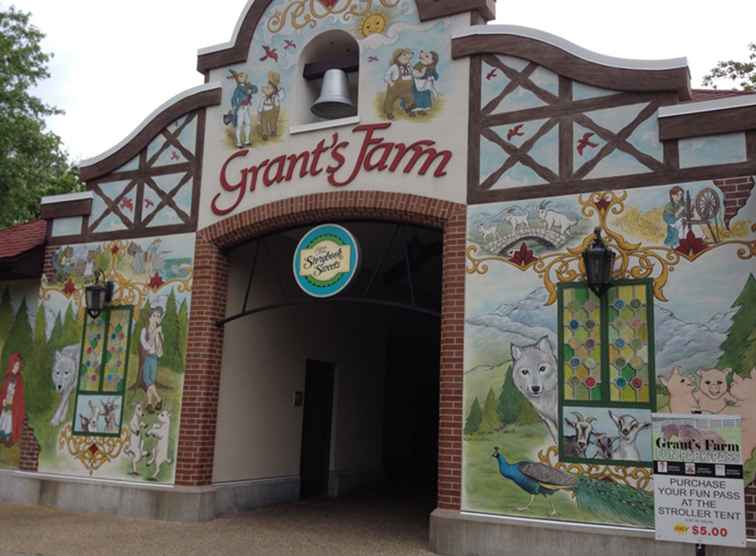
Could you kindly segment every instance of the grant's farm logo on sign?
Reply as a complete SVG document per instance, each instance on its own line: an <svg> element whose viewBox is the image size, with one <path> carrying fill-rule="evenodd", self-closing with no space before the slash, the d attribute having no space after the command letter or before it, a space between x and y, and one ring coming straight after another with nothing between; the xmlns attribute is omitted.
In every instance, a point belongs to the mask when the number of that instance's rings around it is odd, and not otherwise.
<svg viewBox="0 0 756 556"><path fill-rule="evenodd" d="M346 288L356 273L359 260L359 250L356 240L349 231L338 225L329 224L319 226L310 231L302 238L295 251L293 265L295 279L300 288L309 295L320 298L331 297L338 294Z"/></svg>
<svg viewBox="0 0 756 556"><path fill-rule="evenodd" d="M238 150L227 159L220 170L219 183L221 190L212 198L211 209L216 216L224 216L232 213L239 207L246 195L252 195L260 188L269 188L292 182L296 183L305 178L323 175L329 185L338 188L349 186L362 174L379 173L425 176L432 172L433 178L441 178L447 175L447 168L453 157L452 151L436 149L436 141L428 139L419 140L409 144L392 142L385 139L380 133L390 129L392 123L362 124L352 129L352 135L359 140L359 148L350 154L348 150L353 141L342 137L338 132L332 134L330 140L324 138L312 149L290 154L282 154L271 159L249 161L255 153L247 148Z"/></svg>

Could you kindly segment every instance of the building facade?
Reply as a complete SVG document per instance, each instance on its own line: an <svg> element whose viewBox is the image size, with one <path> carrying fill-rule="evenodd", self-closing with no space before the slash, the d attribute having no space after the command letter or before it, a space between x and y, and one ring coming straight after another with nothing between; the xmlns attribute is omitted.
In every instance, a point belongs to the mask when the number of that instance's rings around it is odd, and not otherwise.
<svg viewBox="0 0 756 556"><path fill-rule="evenodd" d="M352 380L338 375L327 490L335 495L382 473L375 441L385 412L370 395L396 384L378 376L384 351L366 340L388 330L383 319L346 306L339 315L354 325L332 336L307 308L249 325L251 285L263 239L333 223L381 223L434 230L440 246L437 320L437 460L426 467L436 477L436 510L431 517L431 547L440 554L498 554L499 542L540 555L567 546L594 553L621 537L620 552L672 554L683 548L653 541L653 513L634 510L633 500L653 500L649 421L653 412L741 415L748 485L756 474L756 337L754 259L756 252L756 96L692 90L686 59L646 61L606 57L539 30L485 24L494 18L493 1L369 0L250 0L228 44L199 50L198 67L206 83L180 94L157 109L120 144L80 166L87 193L43 199L43 227L6 230L9 241L27 240L1 254L0 335L8 424L0 451L0 499L158 519L210 520L220 513L298 498L305 414L294 398L306 389L304 370L288 372L307 358L343 360L367 373ZM507 478L501 463L534 461L579 478L579 487L542 496ZM598 227L617 256L613 284L602 301L587 289L581 255ZM316 118L310 110L330 67L345 69L355 114L335 119ZM99 275L115 284L111 307L94 319L86 315L84 291ZM756 537L756 484L746 494L749 537ZM255 290L263 307L275 306L275 280ZM394 242L377 230L363 252ZM291 261L266 262L289 280ZM421 309L410 271L411 309ZM406 255L407 267L421 263L422 255Z"/></svg>

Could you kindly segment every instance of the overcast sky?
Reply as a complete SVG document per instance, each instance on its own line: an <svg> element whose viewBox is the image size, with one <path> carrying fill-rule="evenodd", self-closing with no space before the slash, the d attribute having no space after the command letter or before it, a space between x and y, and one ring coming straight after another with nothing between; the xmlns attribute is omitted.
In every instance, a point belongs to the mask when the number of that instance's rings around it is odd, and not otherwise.
<svg viewBox="0 0 756 556"><path fill-rule="evenodd" d="M202 76L195 71L197 49L229 40L246 0L218 0L203 2L191 0L0 0L0 7L14 6L33 13L33 21L47 36L43 47L56 55L51 65L52 77L40 87L38 93L44 100L65 110L66 114L52 119L49 124L63 139L72 158L78 160L96 155L118 143L159 105L181 91L202 83ZM619 3L596 0L563 1L549 0L522 2L498 1L498 23L534 27L559 35L588 49L612 56L653 59L688 56L694 87L700 86L702 77L719 59L746 58L747 44L756 41L756 2L752 0L641 0Z"/></svg>

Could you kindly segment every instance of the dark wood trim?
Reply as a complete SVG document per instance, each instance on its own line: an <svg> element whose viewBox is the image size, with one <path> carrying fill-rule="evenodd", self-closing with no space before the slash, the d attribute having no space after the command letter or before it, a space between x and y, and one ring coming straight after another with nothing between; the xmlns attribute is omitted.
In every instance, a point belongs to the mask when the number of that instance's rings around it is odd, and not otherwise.
<svg viewBox="0 0 756 556"><path fill-rule="evenodd" d="M481 57L472 57L470 65L470 81L468 139L468 174L467 176L469 187L477 187L481 179L480 170L481 148L481 109L482 97L481 93L482 85L482 61Z"/></svg>
<svg viewBox="0 0 756 556"><path fill-rule="evenodd" d="M560 180L566 180L570 178L574 170L574 159L572 150L574 141L574 120L570 115L564 114L559 116L559 170ZM573 93L572 81L560 75L559 80L559 101L560 105L567 105L572 103Z"/></svg>
<svg viewBox="0 0 756 556"><path fill-rule="evenodd" d="M679 170L666 170L662 172L583 180L572 180L551 184L484 191L479 187L471 189L468 196L469 205L496 202L532 199L542 197L553 197L607 190L630 189L660 185L670 185L682 182L747 176L756 174L756 160L735 164L729 164Z"/></svg>
<svg viewBox="0 0 756 556"><path fill-rule="evenodd" d="M484 126L488 127L541 119L611 108L616 108L629 105L647 103L656 100L660 100L660 95L649 93L627 93L592 99L571 102L560 99L558 103L552 105L506 113L486 116L483 122ZM665 99L660 101L662 105L667 101Z"/></svg>
<svg viewBox="0 0 756 556"><path fill-rule="evenodd" d="M85 242L101 242L119 240L137 239L147 237L158 237L175 234L195 232L191 225L183 224L165 226L135 230L122 230L113 232L99 233L90 233Z"/></svg>
<svg viewBox="0 0 756 556"><path fill-rule="evenodd" d="M689 100L691 96L690 80L688 67L666 70L638 70L610 67L585 60L552 45L533 39L520 36L499 34L501 35L476 35L452 39L452 57L456 59L483 54L499 54L519 57L536 63L566 77L594 86L608 89L632 92L676 91L680 100Z"/></svg>
<svg viewBox="0 0 756 556"><path fill-rule="evenodd" d="M40 218L47 220L70 217L85 216L91 214L92 199L81 199L79 200L69 201L45 204L41 205L40 210Z"/></svg>
<svg viewBox="0 0 756 556"><path fill-rule="evenodd" d="M356 52L356 56L344 56L325 62L309 63L305 65L303 72L303 78L306 80L313 80L322 79L329 69L340 69L347 73L354 73L359 72L360 67L359 62L359 56Z"/></svg>
<svg viewBox="0 0 756 556"><path fill-rule="evenodd" d="M0 280L16 280L41 278L44 261L45 245L41 245L12 258L4 258L0 259Z"/></svg>
<svg viewBox="0 0 756 556"><path fill-rule="evenodd" d="M756 160L756 130L752 130L747 132L746 137L746 155L748 160Z"/></svg>
<svg viewBox="0 0 756 556"><path fill-rule="evenodd" d="M664 164L669 168L676 171L680 169L679 158L679 146L677 141L668 141L663 143L664 153Z"/></svg>
<svg viewBox="0 0 756 556"><path fill-rule="evenodd" d="M207 109L203 109L198 112L197 135L193 172L193 193L190 220L192 230L196 230L198 225L200 208L202 178L204 155L204 142L206 126L207 113Z"/></svg>
<svg viewBox="0 0 756 556"><path fill-rule="evenodd" d="M193 162L185 162L178 164L148 168L146 159L145 158L144 166L137 170L126 172L111 173L96 183L105 183L115 181L119 181L130 180L142 177L146 175L155 176L174 174L190 171L193 166Z"/></svg>
<svg viewBox="0 0 756 556"><path fill-rule="evenodd" d="M662 141L748 131L756 130L756 106L736 108L661 118L659 119L660 135Z"/></svg>
<svg viewBox="0 0 756 556"><path fill-rule="evenodd" d="M489 21L494 20L496 16L495 4L495 0L416 0L416 4L419 16L422 22L468 12L477 12L484 20Z"/></svg>
<svg viewBox="0 0 756 556"><path fill-rule="evenodd" d="M209 79L208 75L211 70L237 64L246 63L250 48L256 29L273 0L256 0L250 8L241 24L235 43L227 48L198 55L197 62L197 70L205 75L205 80ZM486 21L495 20L495 0L415 0L421 22L468 12L476 13Z"/></svg>
<svg viewBox="0 0 756 556"><path fill-rule="evenodd" d="M89 182L114 171L137 155L160 133L171 123L182 116L197 109L220 104L222 92L219 88L189 96L168 107L156 116L130 141L117 151L98 163L80 168L80 176L83 182Z"/></svg>

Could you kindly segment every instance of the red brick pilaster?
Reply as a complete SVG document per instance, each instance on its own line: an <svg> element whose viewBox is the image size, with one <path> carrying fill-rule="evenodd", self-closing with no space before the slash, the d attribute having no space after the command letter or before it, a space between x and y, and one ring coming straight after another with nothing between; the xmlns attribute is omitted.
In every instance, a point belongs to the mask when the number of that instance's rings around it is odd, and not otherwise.
<svg viewBox="0 0 756 556"><path fill-rule="evenodd" d="M746 508L746 514L747 536L749 538L756 538L756 483L754 483L747 487L745 496Z"/></svg>
<svg viewBox="0 0 756 556"><path fill-rule="evenodd" d="M455 211L449 220L445 223L443 231L443 274L441 340L441 356L439 436L438 505L442 509L459 509L461 504L462 438L463 406L463 387L465 272L466 209L462 207Z"/></svg>
<svg viewBox="0 0 756 556"><path fill-rule="evenodd" d="M191 486L211 484L212 477L223 342L223 329L215 323L224 316L227 296L228 264L226 258L217 246L208 240L200 233L196 239L192 296L188 336L188 347L183 392L176 469L176 484Z"/></svg>

